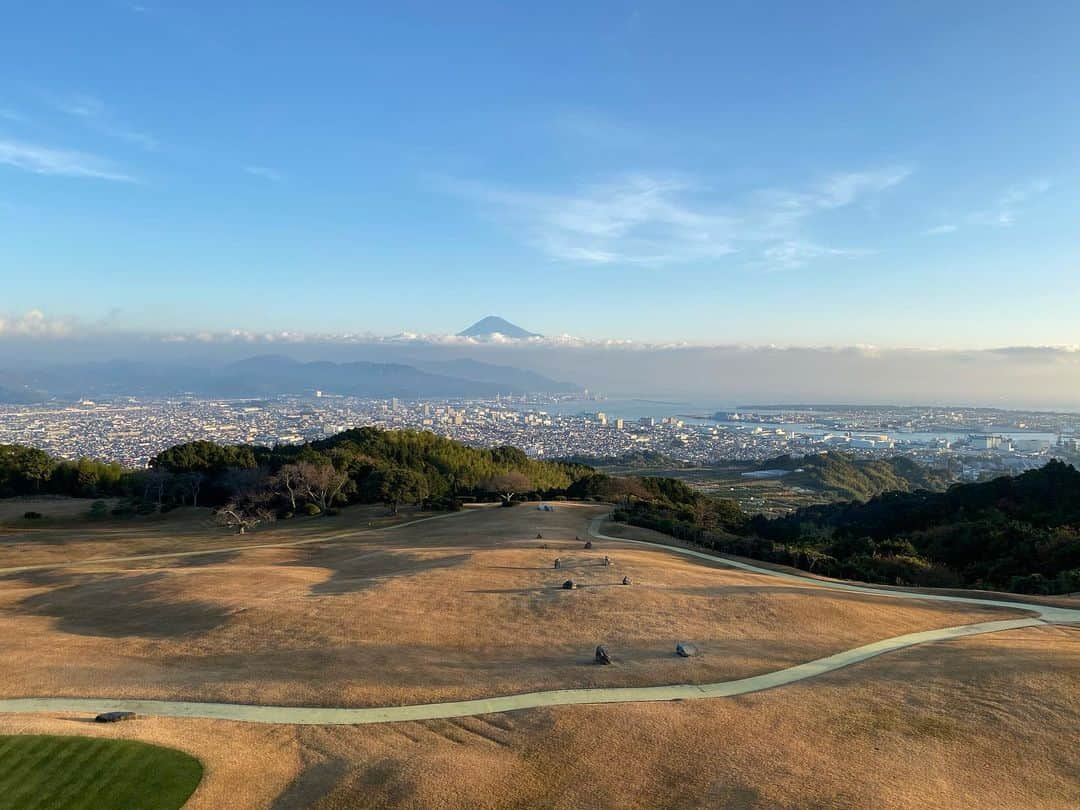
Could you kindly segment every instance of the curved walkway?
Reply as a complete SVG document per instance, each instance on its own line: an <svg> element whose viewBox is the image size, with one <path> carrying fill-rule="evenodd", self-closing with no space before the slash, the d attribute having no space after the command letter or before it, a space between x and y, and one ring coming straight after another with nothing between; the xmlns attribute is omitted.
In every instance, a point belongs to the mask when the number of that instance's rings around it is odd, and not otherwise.
<svg viewBox="0 0 1080 810"><path fill-rule="evenodd" d="M811 678L890 652L925 643L1048 624L1080 623L1080 610L1021 603L930 594L884 591L862 586L806 578L692 550L647 542L607 536L596 531L602 517L591 521L589 533L599 539L657 548L668 552L703 559L760 574L824 588L886 597L997 606L1035 613L1034 617L979 623L925 631L890 638L774 672L736 680L708 684L554 690L473 700L389 707L352 708L291 707L173 701L76 698L28 698L0 700L0 713L133 711L146 715L284 724L366 724L451 718L553 706L609 703L648 702L727 697L769 689Z"/></svg>

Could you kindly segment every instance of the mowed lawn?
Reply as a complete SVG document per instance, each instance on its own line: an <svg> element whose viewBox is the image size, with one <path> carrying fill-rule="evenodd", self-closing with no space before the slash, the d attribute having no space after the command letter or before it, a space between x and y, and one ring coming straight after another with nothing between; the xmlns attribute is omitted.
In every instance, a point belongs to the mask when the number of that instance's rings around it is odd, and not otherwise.
<svg viewBox="0 0 1080 810"><path fill-rule="evenodd" d="M1 735L0 740L0 808L44 808L57 809L78 808L148 810L174 810L183 806L200 782L203 770L199 760L183 752L133 741L73 736L31 735Z"/></svg>

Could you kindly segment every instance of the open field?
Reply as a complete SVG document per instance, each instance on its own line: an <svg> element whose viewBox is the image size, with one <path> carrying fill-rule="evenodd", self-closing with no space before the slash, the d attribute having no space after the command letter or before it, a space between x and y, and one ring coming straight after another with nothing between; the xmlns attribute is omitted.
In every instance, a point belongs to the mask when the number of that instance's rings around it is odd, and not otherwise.
<svg viewBox="0 0 1080 810"><path fill-rule="evenodd" d="M587 525L602 507L560 504L552 514L525 507L480 510L398 528L367 532L362 516L284 524L242 539L201 529L214 542L235 545L314 538L310 544L131 562L85 564L0 574L0 640L5 653L0 697L65 696L144 698L310 706L383 706L518 693L539 689L713 682L769 672L901 633L1031 616L1027 611L834 591L611 540L582 549ZM190 807L815 807L1070 807L1078 800L1080 640L1074 626L1041 626L912 647L785 687L732 698L669 703L573 706L374 726L293 726L154 717L102 728L78 713L0 714L0 732L84 734L141 739L194 753L207 769ZM209 546L188 516L161 517L147 539L138 523L116 528L113 545L168 553ZM614 667L591 665L592 648L602 640L616 656ZM699 658L679 659L673 653L675 640L691 640L703 649ZM54 557L86 559L74 533ZM583 587L570 592L558 588L570 576Z"/></svg>
<svg viewBox="0 0 1080 810"><path fill-rule="evenodd" d="M290 520L266 524L240 539L233 531L215 524L210 509L185 507L157 515L87 520L90 500L55 497L0 500L0 570L23 566L52 566L81 561L133 555L205 550L245 544L253 545L325 539L414 520L427 514L408 510L395 517L379 506L355 506L342 510L333 518L299 516ZM42 520L26 520L21 516L27 510L37 510L46 517Z"/></svg>
<svg viewBox="0 0 1080 810"><path fill-rule="evenodd" d="M0 499L0 530L25 529L32 530L55 524L86 520L89 516L92 500L59 496L42 496L40 497L21 497ZM42 517L35 520L25 518L26 512L37 512ZM111 508L116 503L116 499L105 499L106 504Z"/></svg>
<svg viewBox="0 0 1080 810"><path fill-rule="evenodd" d="M461 719L367 726L302 727L156 718L102 728L71 715L0 715L0 731L105 735L137 738L198 754L207 774L188 806L194 810L225 808L495 807L972 808L1072 808L1080 798L1076 777L1080 767L1080 714L1074 698L1080 686L1080 644L1073 629L1049 627L982 636L909 649L792 686L727 700L546 709Z"/></svg>
<svg viewBox="0 0 1080 810"><path fill-rule="evenodd" d="M836 594L650 550L600 542L590 552L582 548L586 522L603 508L567 505L550 514L527 507L483 510L397 529L306 545L127 563L110 563L5 574L0 592L0 632L10 673L0 682L0 697L47 695L168 699L286 705L376 706L464 699L546 689L715 682L769 672L888 637L926 629L1027 616L1021 611L915 602L899 604L863 594ZM618 665L598 668L590 663L595 645L609 644ZM703 648L701 657L683 660L673 654L677 640L689 640ZM568 592L559 586L572 577L580 588ZM246 542L263 543L264 535L252 535Z"/></svg>
<svg viewBox="0 0 1080 810"><path fill-rule="evenodd" d="M802 507L832 502L837 498L807 485L799 475L776 478L757 478L745 477L741 474L755 465L737 464L729 467L715 465L697 466L653 466L649 467L609 465L601 467L605 472L616 475L656 476L679 479L696 490L717 497L733 500L748 514L763 514L770 517L782 515Z"/></svg>
<svg viewBox="0 0 1080 810"><path fill-rule="evenodd" d="M0 736L0 808L26 810L57 808L83 808L97 810L140 808L144 810L175 810L183 806L200 782L203 770L198 760L182 752L129 740L114 740L82 736L24 735Z"/></svg>

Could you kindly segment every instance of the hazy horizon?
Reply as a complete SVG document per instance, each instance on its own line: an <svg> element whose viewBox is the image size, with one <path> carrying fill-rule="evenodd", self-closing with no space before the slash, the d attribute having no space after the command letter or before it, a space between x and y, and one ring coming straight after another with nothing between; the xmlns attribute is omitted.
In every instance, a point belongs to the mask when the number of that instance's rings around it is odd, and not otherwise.
<svg viewBox="0 0 1080 810"><path fill-rule="evenodd" d="M279 354L299 361L357 361L412 364L465 358L521 368L578 384L609 396L666 398L716 406L771 403L947 405L1080 411L1080 351L1075 347L1006 347L970 350L932 350L907 348L660 344L626 341L595 341L563 335L526 339L482 338L416 333L381 336L366 333L344 336L232 333L164 333L120 331L99 327L47 328L47 321L35 318L34 330L0 330L0 370L126 362L215 367L253 356Z"/></svg>
<svg viewBox="0 0 1080 810"><path fill-rule="evenodd" d="M405 8L374 14L362 6L330 4L320 13L274 5L252 13L238 8L109 2L56 10L32 3L8 14L0 57L0 371L62 361L235 357L278 350L312 359L468 356L517 366L615 393L766 400L948 402L1080 408L1080 240L1076 30L1080 13L1065 3L1026 8L958 2L930 12L904 3L860 9L847 4L667 8L614 2L592 6ZM549 337L532 343L473 344L448 337L489 313Z"/></svg>

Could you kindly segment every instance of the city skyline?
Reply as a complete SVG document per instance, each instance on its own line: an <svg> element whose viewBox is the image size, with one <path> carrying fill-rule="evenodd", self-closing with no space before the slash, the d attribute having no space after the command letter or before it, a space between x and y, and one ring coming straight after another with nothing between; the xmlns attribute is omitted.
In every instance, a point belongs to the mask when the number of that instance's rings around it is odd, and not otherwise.
<svg viewBox="0 0 1080 810"><path fill-rule="evenodd" d="M1067 3L1025 9L958 3L934 11L934 36L922 24L929 11L900 3L866 10L786 4L778 11L700 6L676 12L647 4L605 4L587 9L434 8L374 14L371 8L330 4L320 13L104 2L55 11L44 4L8 12L0 68L0 237L4 242L0 340L79 334L452 334L483 314L496 313L542 334L663 345L917 348L954 350L1076 345L1075 312L1080 296L1076 143L1080 124L1073 100L1080 61L1072 40L1080 14Z"/></svg>

